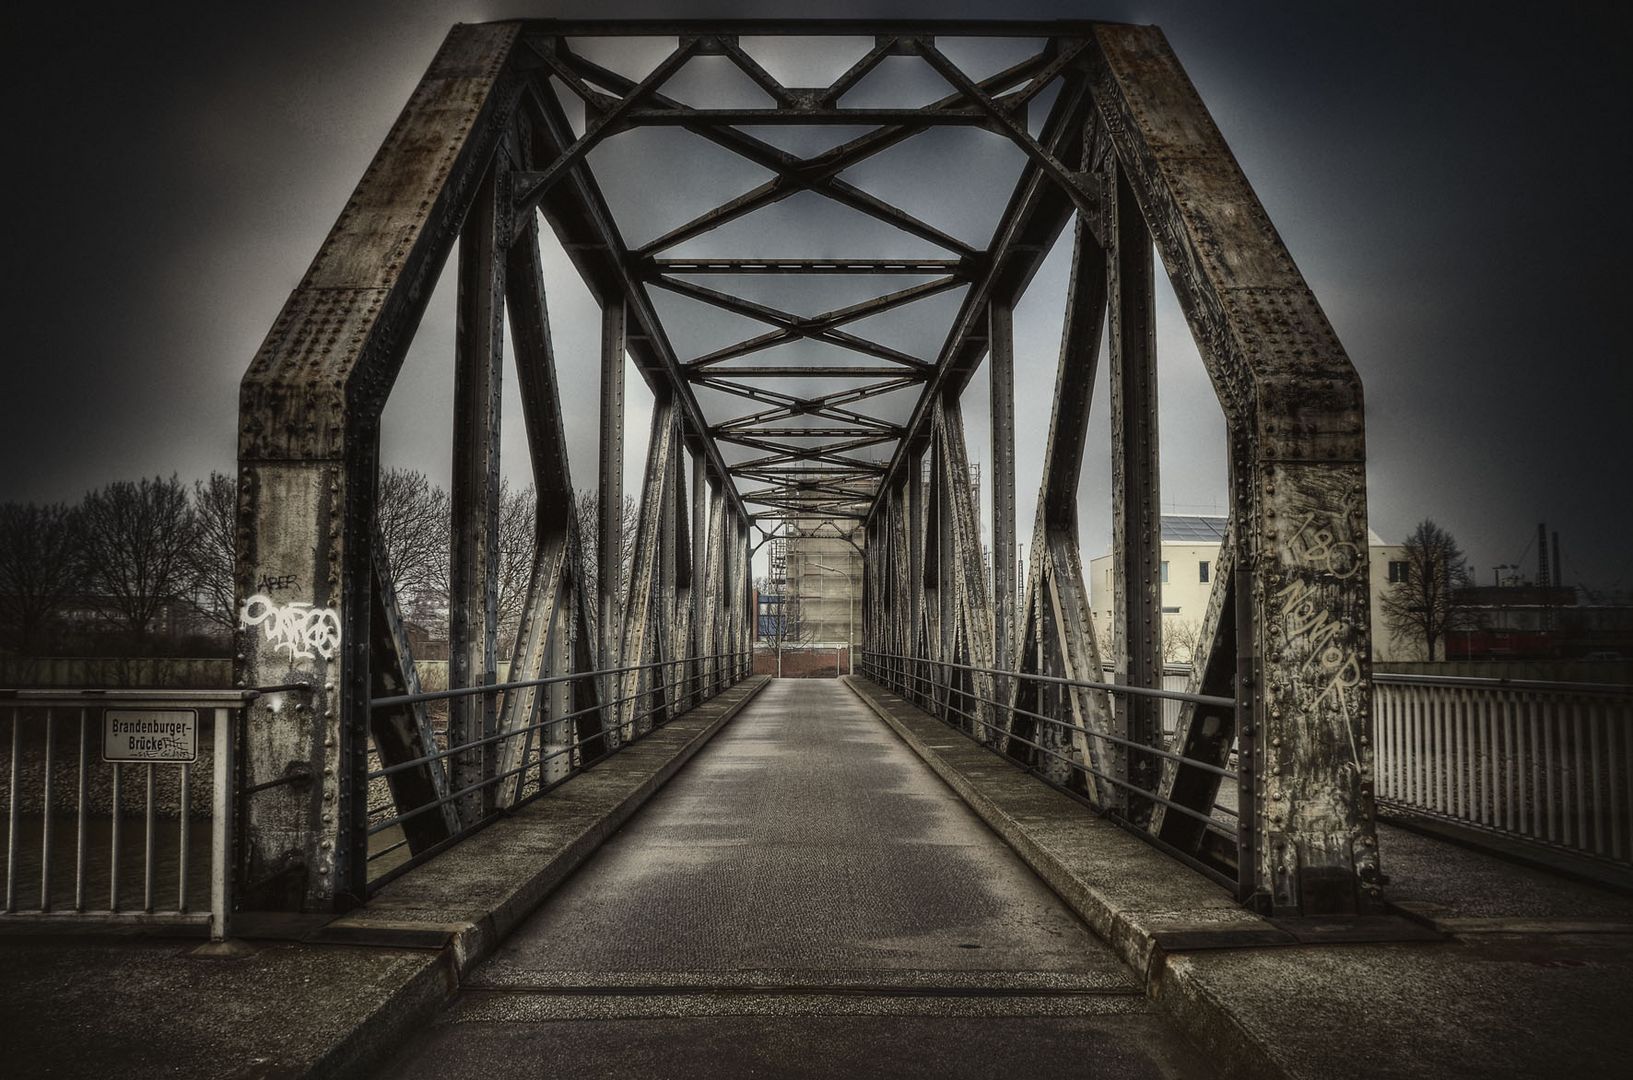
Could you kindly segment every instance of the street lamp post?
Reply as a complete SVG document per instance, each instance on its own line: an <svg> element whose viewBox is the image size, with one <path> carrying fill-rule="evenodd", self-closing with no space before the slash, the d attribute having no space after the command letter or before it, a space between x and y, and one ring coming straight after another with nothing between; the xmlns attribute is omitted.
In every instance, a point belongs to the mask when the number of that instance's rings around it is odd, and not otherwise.
<svg viewBox="0 0 1633 1080"><path fill-rule="evenodd" d="M854 674L854 587L850 574L822 564L812 562L808 564L816 569L839 575L844 578L847 586L847 637L846 642L847 674ZM836 676L840 673L838 659L836 654Z"/></svg>

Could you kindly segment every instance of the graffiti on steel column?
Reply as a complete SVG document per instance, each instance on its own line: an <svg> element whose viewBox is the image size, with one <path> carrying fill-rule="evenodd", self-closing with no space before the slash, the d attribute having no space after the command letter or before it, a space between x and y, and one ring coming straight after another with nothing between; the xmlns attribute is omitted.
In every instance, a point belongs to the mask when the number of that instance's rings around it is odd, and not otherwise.
<svg viewBox="0 0 1633 1080"><path fill-rule="evenodd" d="M258 593L248 598L240 609L240 627L246 629L261 628L266 641L271 642L275 650L287 651L292 659L332 659L337 653L341 638L339 614L332 608L319 608L308 602L293 601L280 605L264 593Z"/></svg>
<svg viewBox="0 0 1633 1080"><path fill-rule="evenodd" d="M1297 523L1296 529L1287 541L1289 553L1297 563L1330 573L1342 580L1353 576L1363 564L1362 550L1357 544L1337 539L1333 529L1320 527L1316 513L1307 513Z"/></svg>
<svg viewBox="0 0 1633 1080"><path fill-rule="evenodd" d="M1273 595L1284 646L1298 670L1299 697L1312 709L1328 709L1345 716L1358 716L1364 704L1365 673L1356 640L1357 628L1338 599L1365 565L1364 549L1349 538L1351 514L1344 508L1331 515L1309 512L1296 518L1285 548L1297 568L1293 577ZM1353 723L1343 724L1354 762L1362 760Z"/></svg>

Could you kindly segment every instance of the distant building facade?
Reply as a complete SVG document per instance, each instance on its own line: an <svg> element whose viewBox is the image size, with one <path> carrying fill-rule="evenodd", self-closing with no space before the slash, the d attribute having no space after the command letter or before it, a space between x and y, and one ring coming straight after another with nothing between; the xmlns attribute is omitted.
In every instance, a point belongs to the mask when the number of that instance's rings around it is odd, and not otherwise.
<svg viewBox="0 0 1633 1080"><path fill-rule="evenodd" d="M1161 598L1166 659L1173 663L1189 663L1191 646L1197 643L1218 569L1219 555L1228 520L1224 515L1162 515ZM1384 622L1379 604L1392 582L1402 580L1406 572L1404 547L1387 543L1369 529L1370 591L1374 660L1400 660L1420 658L1421 646L1392 634ZM1113 555L1108 553L1090 559L1088 572L1092 618L1103 649L1111 640L1113 605Z"/></svg>

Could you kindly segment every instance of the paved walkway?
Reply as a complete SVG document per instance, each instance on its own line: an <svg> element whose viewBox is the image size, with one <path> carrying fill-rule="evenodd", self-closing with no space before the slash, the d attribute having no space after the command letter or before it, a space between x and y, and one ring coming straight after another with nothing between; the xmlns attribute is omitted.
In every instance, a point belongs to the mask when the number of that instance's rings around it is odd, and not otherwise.
<svg viewBox="0 0 1633 1080"><path fill-rule="evenodd" d="M381 1076L599 1076L1207 1076L1194 1052L1145 999L1140 983L972 812L845 687L829 680L776 680L468 979L458 998Z"/></svg>

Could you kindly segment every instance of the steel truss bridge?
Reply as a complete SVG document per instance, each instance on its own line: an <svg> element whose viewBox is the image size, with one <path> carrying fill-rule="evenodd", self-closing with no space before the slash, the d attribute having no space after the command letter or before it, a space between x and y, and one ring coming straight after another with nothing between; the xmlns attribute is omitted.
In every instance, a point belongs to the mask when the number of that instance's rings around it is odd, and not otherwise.
<svg viewBox="0 0 1633 1080"><path fill-rule="evenodd" d="M250 696L239 738L237 890L244 907L331 912L364 901L387 863L421 860L742 677L751 643L750 557L764 539L822 530L863 548L866 669L871 677L1236 887L1243 902L1277 914L1357 913L1376 898L1363 390L1342 346L1163 35L1156 28L1088 22L507 22L453 28L268 334L242 383L239 462L240 687L304 685L306 692ZM376 527L381 413L439 276L452 257L457 278L449 692L422 691ZM1174 742L1160 740L1162 659L1153 251L1172 284L1228 421L1230 524ZM590 157L616 135L675 127L768 177L635 245L626 239ZM1047 445L1024 589L1017 588L1013 310L1052 247L1069 227L1071 267ZM540 239L549 228L601 308L598 528L583 536L576 525ZM1018 158L1014 184L995 199L985 242L873 193L854 176L946 128L976 130ZM538 502L532 570L514 656L496 655L500 410L506 340L513 359ZM1075 505L1090 423L1112 432L1115 574L1112 639L1099 642L1090 621ZM983 567L981 510L971 496L961 396L984 360L990 384L991 573ZM822 85L786 85L756 55L758 41L862 38L854 60ZM655 399L634 535L621 528L626 353ZM862 216L877 242L867 253L836 250L834 232L755 226L787 200ZM756 324L735 342L691 355L663 313L678 297ZM933 355L892 345L870 320L938 297L954 311ZM699 104L673 87L686 70L729 71L759 103ZM644 75L597 59L586 41L667 38ZM835 307L773 301L840 278L867 296ZM885 90L905 71L939 80L940 96L891 104ZM709 254L708 239L731 224L767 245L750 256ZM997 70L971 70L966 39L998 40L1015 59ZM1109 416L1090 415L1101 337L1108 341ZM1235 784L1240 826L1219 830L1213 810L1226 780ZM782 136L826 127L833 136L813 151ZM660 199L686 178L655 173L643 181ZM626 590L618 570L625 543L633 547Z"/></svg>

